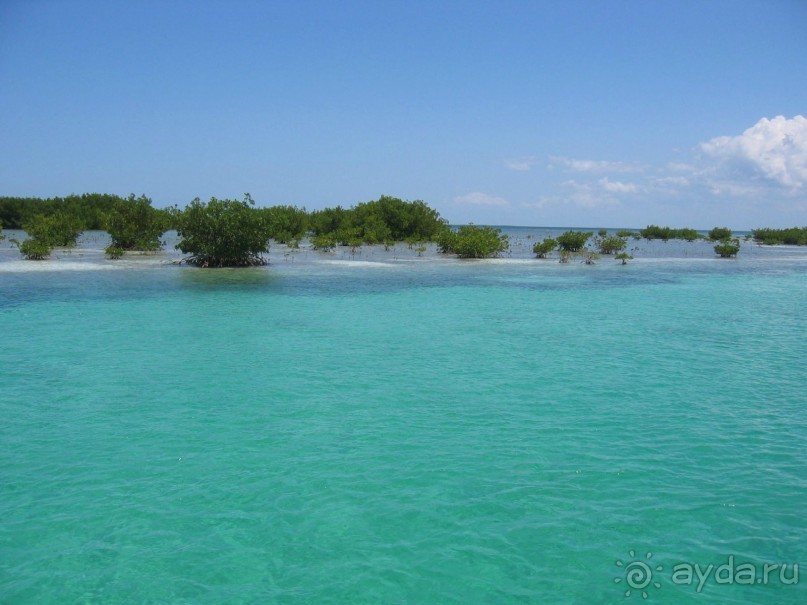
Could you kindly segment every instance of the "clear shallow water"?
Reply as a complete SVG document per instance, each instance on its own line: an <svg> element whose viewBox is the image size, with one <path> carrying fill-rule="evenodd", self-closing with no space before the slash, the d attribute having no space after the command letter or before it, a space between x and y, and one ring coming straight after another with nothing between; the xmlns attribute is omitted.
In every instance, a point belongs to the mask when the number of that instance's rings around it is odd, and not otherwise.
<svg viewBox="0 0 807 605"><path fill-rule="evenodd" d="M783 586L777 574L766 584L675 584L671 576L675 564L768 563L807 563L807 377L803 366L807 355L807 250L745 246L738 261L714 260L702 244L652 243L626 268L607 260L593 267L528 260L528 253L483 263L419 257L405 249L328 255L272 249L272 266L248 271L202 270L165 264L172 254L114 262L102 260L98 238L48 264L22 263L9 251L0 256L0 603L614 603L643 601L640 588L627 597L624 565L651 552L655 585L644 587L650 603L804 603L807 580Z"/></svg>

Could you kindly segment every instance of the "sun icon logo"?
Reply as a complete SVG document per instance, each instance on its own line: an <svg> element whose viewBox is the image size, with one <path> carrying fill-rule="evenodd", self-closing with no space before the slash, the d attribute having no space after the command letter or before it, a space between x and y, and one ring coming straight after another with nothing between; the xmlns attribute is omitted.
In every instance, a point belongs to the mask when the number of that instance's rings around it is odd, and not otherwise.
<svg viewBox="0 0 807 605"><path fill-rule="evenodd" d="M653 553L647 552L645 556L645 560L637 560L636 555L634 550L630 550L628 554L632 560L626 563L621 560L617 560L615 564L619 567L624 569L624 577L618 577L613 580L618 585L624 579L628 587L625 593L625 597L630 597L634 591L641 594L643 599L647 599L648 595L647 588L651 586L660 589L662 585L658 582L653 580L653 571L663 572L663 565L657 565L652 569L650 561Z"/></svg>

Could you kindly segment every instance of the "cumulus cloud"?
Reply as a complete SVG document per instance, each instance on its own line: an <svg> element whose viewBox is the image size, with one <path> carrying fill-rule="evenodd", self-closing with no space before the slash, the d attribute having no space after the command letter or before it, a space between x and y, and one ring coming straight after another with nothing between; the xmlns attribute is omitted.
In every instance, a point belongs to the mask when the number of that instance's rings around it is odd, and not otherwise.
<svg viewBox="0 0 807 605"><path fill-rule="evenodd" d="M559 167L576 172L603 173L609 172L614 173L638 172L643 169L639 164L614 161L592 160L585 160L554 156L550 156L550 168L555 167Z"/></svg>
<svg viewBox="0 0 807 605"><path fill-rule="evenodd" d="M489 206L508 206L509 202L504 198L493 196L479 192L473 192L462 196L455 197L453 201L457 204L466 205Z"/></svg>
<svg viewBox="0 0 807 605"><path fill-rule="evenodd" d="M744 175L753 179L763 179L790 190L799 190L807 186L807 118L798 114L795 118L788 119L783 116L777 116L772 119L764 118L738 136L721 136L701 144L700 149L707 157L717 162L716 172L731 171L738 179ZM713 189L718 193L724 191L736 194L749 187L737 183L723 182L714 182Z"/></svg>

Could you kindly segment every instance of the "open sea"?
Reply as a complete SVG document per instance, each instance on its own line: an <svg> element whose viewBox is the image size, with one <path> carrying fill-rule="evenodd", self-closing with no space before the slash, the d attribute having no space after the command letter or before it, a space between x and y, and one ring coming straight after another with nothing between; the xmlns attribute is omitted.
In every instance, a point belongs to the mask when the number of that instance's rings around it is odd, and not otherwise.
<svg viewBox="0 0 807 605"><path fill-rule="evenodd" d="M56 252L49 262L24 261L5 241L0 252L0 604L473 604L712 603L807 604L807 248L758 246L745 241L738 259L718 259L708 243L629 241L635 259L625 267L607 256L593 266L532 259L531 244L554 231L541 228L508 228L514 250L497 260L462 261L427 250L422 257L404 245L327 253L273 246L267 267L237 270L178 267L171 237L165 253L105 260L106 234L87 232L76 250Z"/></svg>

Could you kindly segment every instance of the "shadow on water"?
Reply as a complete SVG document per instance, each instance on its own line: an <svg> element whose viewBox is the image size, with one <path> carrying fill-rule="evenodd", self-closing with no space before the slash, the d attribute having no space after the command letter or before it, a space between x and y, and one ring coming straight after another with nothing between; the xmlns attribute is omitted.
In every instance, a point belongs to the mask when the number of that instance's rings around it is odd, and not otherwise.
<svg viewBox="0 0 807 605"><path fill-rule="evenodd" d="M179 272L178 287L204 291L214 291L222 289L233 290L260 290L268 288L278 281L278 276L272 273L268 267L232 268L210 268L182 267Z"/></svg>

